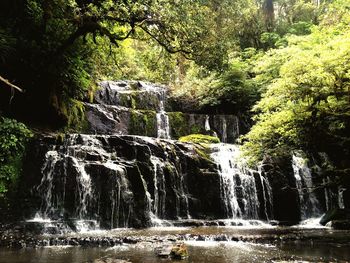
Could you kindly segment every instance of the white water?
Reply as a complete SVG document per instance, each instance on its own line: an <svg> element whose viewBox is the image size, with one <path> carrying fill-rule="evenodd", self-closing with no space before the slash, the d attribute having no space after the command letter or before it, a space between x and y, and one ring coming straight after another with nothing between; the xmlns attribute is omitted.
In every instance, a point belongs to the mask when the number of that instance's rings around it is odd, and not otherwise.
<svg viewBox="0 0 350 263"><path fill-rule="evenodd" d="M153 209L155 216L159 218L159 217L163 218L165 213L165 202L166 198L165 179L162 169L164 167L164 163L158 158L154 156L151 156L151 162L153 166L153 172L154 170L153 176L154 176L153 180L154 186L154 192Z"/></svg>
<svg viewBox="0 0 350 263"><path fill-rule="evenodd" d="M206 131L210 131L211 129L209 119L210 121L210 119L209 115L206 115L205 124L205 129Z"/></svg>
<svg viewBox="0 0 350 263"><path fill-rule="evenodd" d="M324 226L319 223L322 217L322 216L318 217L315 217L306 219L300 222L299 225L296 225L295 228L299 228L314 229L321 228L319 229L329 228L328 226Z"/></svg>
<svg viewBox="0 0 350 263"><path fill-rule="evenodd" d="M227 125L226 118L223 116L221 116L222 126L222 137L221 141L224 143L228 142L227 141Z"/></svg>
<svg viewBox="0 0 350 263"><path fill-rule="evenodd" d="M41 193L43 198L42 197L41 213L37 214L35 218L43 218L43 220L47 220L49 218L50 214L52 211L54 206L53 193L53 179L54 171L56 164L60 159L60 157L57 151L51 150L53 151L48 151L45 156L45 161L43 166L41 170L42 176L43 176L40 184L37 188L37 190Z"/></svg>
<svg viewBox="0 0 350 263"><path fill-rule="evenodd" d="M220 144L213 147L211 156L218 166L221 182L221 193L227 218L235 218L256 219L259 217L258 212L260 205L255 181L252 170L248 169L240 160L240 153L238 145ZM271 202L270 199L272 195L270 187L266 187L267 183L262 177L261 174L259 174L262 185L266 216L268 219L267 202Z"/></svg>
<svg viewBox="0 0 350 263"><path fill-rule="evenodd" d="M314 191L315 189L313 184L311 171L307 165L307 159L303 158L301 154L297 152L293 154L292 161L292 165L298 193L299 197L301 218L305 220L306 219L320 216L321 213L319 208L320 206L319 202Z"/></svg>
<svg viewBox="0 0 350 263"><path fill-rule="evenodd" d="M159 113L158 111L156 115L157 121L157 137L160 138L167 139L171 139L170 132L170 130L169 117L165 111L164 105L165 97L165 91L161 91L159 94Z"/></svg>
<svg viewBox="0 0 350 263"><path fill-rule="evenodd" d="M166 112L165 111L161 111L156 114L157 122L157 136L158 138L167 139L171 139L170 134L169 118Z"/></svg>
<svg viewBox="0 0 350 263"><path fill-rule="evenodd" d="M88 214L88 207L90 202L93 197L92 183L90 175L85 171L85 169L84 164L80 163L77 159L72 157L73 158L71 158L74 164L74 166L77 170L78 176L76 177L77 181L78 191L79 200L77 210L79 218L80 219L87 218Z"/></svg>

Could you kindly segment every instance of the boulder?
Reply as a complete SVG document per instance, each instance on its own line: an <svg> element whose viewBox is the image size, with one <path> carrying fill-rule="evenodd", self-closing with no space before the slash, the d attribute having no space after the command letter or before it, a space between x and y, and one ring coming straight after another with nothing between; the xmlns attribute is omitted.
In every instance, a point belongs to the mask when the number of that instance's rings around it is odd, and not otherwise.
<svg viewBox="0 0 350 263"><path fill-rule="evenodd" d="M184 259L188 257L188 251L187 246L183 243L179 244L177 244L172 247L170 255L173 259Z"/></svg>
<svg viewBox="0 0 350 263"><path fill-rule="evenodd" d="M346 221L350 222L350 211L349 209L333 208L335 209L328 210L325 215L321 218L320 223L322 225L326 225L328 222L333 221L343 221L342 225Z"/></svg>

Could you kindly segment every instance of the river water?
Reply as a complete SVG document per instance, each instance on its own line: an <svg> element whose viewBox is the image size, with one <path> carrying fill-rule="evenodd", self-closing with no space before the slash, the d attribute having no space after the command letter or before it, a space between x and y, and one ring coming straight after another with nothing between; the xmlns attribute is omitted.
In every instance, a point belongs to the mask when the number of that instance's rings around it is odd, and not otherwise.
<svg viewBox="0 0 350 263"><path fill-rule="evenodd" d="M0 248L0 263L66 263L70 262L75 263L92 262L100 258L112 258L128 260L134 263L145 263L168 262L173 260L158 258L155 252L156 247L182 242L188 246L189 257L181 262L206 263L253 262L347 262L350 258L350 231L333 230L329 228L285 227L267 227L263 226L251 227L186 227L150 228L142 230L126 229L118 229L110 231L94 231L83 233L66 234L64 238L80 238L123 237L138 241L134 244L125 243L111 247L71 246L49 246L37 248L10 249ZM40 237L46 239L53 235ZM62 239L63 236L56 236Z"/></svg>

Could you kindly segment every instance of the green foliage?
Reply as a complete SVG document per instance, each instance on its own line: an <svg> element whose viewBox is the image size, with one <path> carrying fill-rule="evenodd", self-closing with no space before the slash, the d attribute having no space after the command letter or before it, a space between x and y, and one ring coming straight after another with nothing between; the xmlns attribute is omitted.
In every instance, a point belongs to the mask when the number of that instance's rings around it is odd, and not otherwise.
<svg viewBox="0 0 350 263"><path fill-rule="evenodd" d="M201 89L197 94L199 102L200 108L216 108L228 113L246 112L255 102L259 97L259 92L253 82L249 78L250 65L248 62L241 59L234 59L230 64L228 70L218 76L206 86Z"/></svg>
<svg viewBox="0 0 350 263"><path fill-rule="evenodd" d="M69 99L61 108L62 112L68 117L66 128L69 132L69 130L78 132L82 132L86 130L87 128L87 122L85 114L85 109L84 104L80 101L72 99Z"/></svg>
<svg viewBox="0 0 350 263"><path fill-rule="evenodd" d="M5 118L0 117L0 198L7 191L9 186L15 182L19 175L21 171L22 159L28 139L32 136L32 132L23 124L11 119Z"/></svg>
<svg viewBox="0 0 350 263"><path fill-rule="evenodd" d="M349 105L350 69L350 27L343 26L341 32L338 25L327 25L323 22L320 27L314 29L311 35L304 37L288 37L289 46L283 49L269 52L257 63L260 65L259 72L255 79L268 86L261 99L254 107L256 123L248 134L242 138L244 142L243 148L253 161L261 160L266 155L274 157L288 155L292 150L301 149L313 152L326 152L334 161L340 155L347 159L349 155L350 144L350 109ZM348 20L349 15L344 15L342 19ZM346 167L346 162L341 165ZM337 0L334 5L338 4Z"/></svg>
<svg viewBox="0 0 350 263"><path fill-rule="evenodd" d="M211 135L197 134L192 134L190 135L184 136L179 138L179 141L182 142L189 142L203 144L220 143L220 141L218 137L210 136Z"/></svg>

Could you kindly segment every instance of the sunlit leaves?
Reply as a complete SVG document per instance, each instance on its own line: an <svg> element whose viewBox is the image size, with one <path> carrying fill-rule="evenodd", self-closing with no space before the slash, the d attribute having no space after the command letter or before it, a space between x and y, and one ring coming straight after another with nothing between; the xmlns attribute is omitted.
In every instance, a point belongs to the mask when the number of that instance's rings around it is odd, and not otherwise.
<svg viewBox="0 0 350 263"><path fill-rule="evenodd" d="M287 48L269 51L257 64L256 71L258 75L255 79L259 83L268 85L266 90L261 99L253 108L257 115L255 117L256 123L248 134L243 137L245 151L254 160L261 160L264 155L276 156L289 154L291 150L299 148L328 151L340 148L339 151L346 151L349 140L350 118L350 108L349 104L350 98L350 56L349 29L344 28L340 32L338 26L329 27L324 24L320 27L315 28L310 36L302 37L291 37ZM323 140L323 144L319 144L319 140Z"/></svg>

